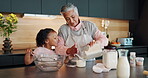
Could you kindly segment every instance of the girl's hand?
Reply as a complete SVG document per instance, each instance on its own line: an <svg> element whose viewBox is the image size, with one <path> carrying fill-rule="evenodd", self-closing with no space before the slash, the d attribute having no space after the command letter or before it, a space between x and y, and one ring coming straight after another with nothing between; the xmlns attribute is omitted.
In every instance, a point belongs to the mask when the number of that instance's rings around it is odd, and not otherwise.
<svg viewBox="0 0 148 78"><path fill-rule="evenodd" d="M33 61L33 54L32 49L27 49L25 53L26 53L25 56L24 61L26 65L28 65L32 63Z"/></svg>
<svg viewBox="0 0 148 78"><path fill-rule="evenodd" d="M33 54L32 49L31 50L30 48L26 50L26 54Z"/></svg>

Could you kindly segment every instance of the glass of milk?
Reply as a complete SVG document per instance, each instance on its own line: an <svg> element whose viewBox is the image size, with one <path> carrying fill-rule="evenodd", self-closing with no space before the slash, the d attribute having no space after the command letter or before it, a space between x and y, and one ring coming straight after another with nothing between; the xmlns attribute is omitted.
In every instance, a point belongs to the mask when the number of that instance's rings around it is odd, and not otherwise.
<svg viewBox="0 0 148 78"><path fill-rule="evenodd" d="M76 62L76 66L79 67L85 67L86 65L86 61L84 60L77 60Z"/></svg>
<svg viewBox="0 0 148 78"><path fill-rule="evenodd" d="M130 66L127 58L128 50L124 49L119 49L118 48L119 58L117 66L117 77L120 78L129 78L130 76Z"/></svg>
<svg viewBox="0 0 148 78"><path fill-rule="evenodd" d="M86 60L82 58L82 57L77 54L74 54L79 58L76 62L76 66L79 67L85 67L86 65Z"/></svg>

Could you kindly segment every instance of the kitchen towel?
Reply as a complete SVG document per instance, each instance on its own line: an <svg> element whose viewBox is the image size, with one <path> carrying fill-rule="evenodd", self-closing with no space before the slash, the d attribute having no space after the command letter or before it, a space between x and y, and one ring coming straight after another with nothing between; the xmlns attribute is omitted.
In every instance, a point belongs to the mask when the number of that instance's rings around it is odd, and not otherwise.
<svg viewBox="0 0 148 78"><path fill-rule="evenodd" d="M92 70L96 73L108 72L112 69L107 68L101 63L97 63L97 64L93 66Z"/></svg>

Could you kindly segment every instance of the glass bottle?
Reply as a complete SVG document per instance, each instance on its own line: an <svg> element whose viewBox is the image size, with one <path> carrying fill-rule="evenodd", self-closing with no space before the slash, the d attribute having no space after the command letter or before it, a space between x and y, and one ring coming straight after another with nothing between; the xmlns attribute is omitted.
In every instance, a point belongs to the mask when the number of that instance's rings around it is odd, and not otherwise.
<svg viewBox="0 0 148 78"><path fill-rule="evenodd" d="M136 57L136 53L134 52L130 52L130 65L131 67L135 67L136 65L136 60L135 62Z"/></svg>
<svg viewBox="0 0 148 78"><path fill-rule="evenodd" d="M119 58L117 66L117 77L120 78L129 78L130 76L130 66L127 58L128 50L124 49L119 49L118 48Z"/></svg>

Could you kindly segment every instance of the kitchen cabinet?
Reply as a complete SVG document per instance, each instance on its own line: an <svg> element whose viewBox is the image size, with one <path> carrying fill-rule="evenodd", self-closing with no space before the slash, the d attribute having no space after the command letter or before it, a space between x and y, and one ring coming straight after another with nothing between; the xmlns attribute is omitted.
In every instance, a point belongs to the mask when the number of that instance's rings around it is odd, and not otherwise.
<svg viewBox="0 0 148 78"><path fill-rule="evenodd" d="M125 0L124 3L124 19L129 19L133 20L134 19L138 19L138 2L139 4L138 0Z"/></svg>
<svg viewBox="0 0 148 78"><path fill-rule="evenodd" d="M2 0L0 4L0 12L7 12L22 13L26 13L43 14L56 15L60 15L60 12L61 6L67 3L72 3L78 7L79 15L82 16L96 17L103 18L109 18L120 19L133 20L138 19L138 4L139 0Z"/></svg>
<svg viewBox="0 0 148 78"><path fill-rule="evenodd" d="M24 53L23 55L21 54L16 55L12 54L10 55L0 55L0 66L6 66L19 65L25 65L24 62Z"/></svg>
<svg viewBox="0 0 148 78"><path fill-rule="evenodd" d="M139 0L108 0L108 18L123 19L130 20L134 20L138 19L138 5L139 1L138 3Z"/></svg>
<svg viewBox="0 0 148 78"><path fill-rule="evenodd" d="M66 4L66 0L42 0L42 14L46 14L55 15L60 15L60 10L62 6L62 5Z"/></svg>
<svg viewBox="0 0 148 78"><path fill-rule="evenodd" d="M1 0L0 5L0 12L11 12L11 5L10 7L11 3L10 5L11 1L12 0Z"/></svg>
<svg viewBox="0 0 148 78"><path fill-rule="evenodd" d="M19 13L41 13L41 0L12 0L11 4L12 12Z"/></svg>
<svg viewBox="0 0 148 78"><path fill-rule="evenodd" d="M5 55L4 56L0 56L0 66L6 66L14 64L13 63L13 57L12 57L8 55L9 56Z"/></svg>
<svg viewBox="0 0 148 78"><path fill-rule="evenodd" d="M27 49L22 49L20 50L12 50L12 54L3 54L2 50L0 50L0 67L7 66L5 67L10 66L25 66L24 59L25 54L26 50ZM29 65L34 65L34 63L33 63Z"/></svg>
<svg viewBox="0 0 148 78"><path fill-rule="evenodd" d="M20 65L24 64L24 55L21 55L17 56L13 56L13 65Z"/></svg>
<svg viewBox="0 0 148 78"><path fill-rule="evenodd" d="M138 19L138 1L140 0L91 0L91 1L89 0L89 16L92 17L108 18L121 19L133 20Z"/></svg>
<svg viewBox="0 0 148 78"><path fill-rule="evenodd" d="M124 15L123 17L124 13L124 9L123 11L124 5L124 0L108 0L108 18L114 18L119 19L123 19Z"/></svg>
<svg viewBox="0 0 148 78"><path fill-rule="evenodd" d="M89 4L88 6L88 0L67 0L67 3L71 3L75 5L76 7L77 5L78 11L80 16L88 16L89 9L88 11ZM91 2L91 1L90 0L90 2Z"/></svg>
<svg viewBox="0 0 148 78"><path fill-rule="evenodd" d="M104 17L102 18L107 18L107 0L93 0L89 1L89 16L92 17L102 17L100 18Z"/></svg>

